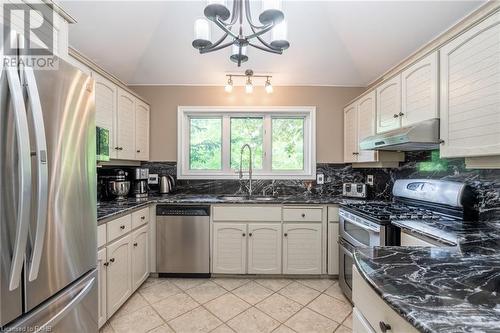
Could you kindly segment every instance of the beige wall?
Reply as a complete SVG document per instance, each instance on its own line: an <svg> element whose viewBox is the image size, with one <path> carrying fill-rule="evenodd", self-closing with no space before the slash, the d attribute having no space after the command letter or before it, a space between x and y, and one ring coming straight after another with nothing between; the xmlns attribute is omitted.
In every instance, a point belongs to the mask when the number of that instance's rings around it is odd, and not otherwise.
<svg viewBox="0 0 500 333"><path fill-rule="evenodd" d="M343 106L363 92L365 88L321 87L275 87L274 93L269 95L265 93L263 87L256 87L253 94L245 94L242 87L236 87L232 93L226 93L222 87L192 86L132 86L131 88L148 101L151 105L151 136L150 155L151 161L177 161L177 106L317 106L317 162L343 163Z"/></svg>

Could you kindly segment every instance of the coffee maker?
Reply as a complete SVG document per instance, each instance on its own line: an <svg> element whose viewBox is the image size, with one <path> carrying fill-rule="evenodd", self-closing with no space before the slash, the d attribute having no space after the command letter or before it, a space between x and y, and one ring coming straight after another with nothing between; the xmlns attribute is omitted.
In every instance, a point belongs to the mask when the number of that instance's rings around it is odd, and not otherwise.
<svg viewBox="0 0 500 333"><path fill-rule="evenodd" d="M135 198L147 198L148 196L148 187L149 169L145 168L134 168L132 173L133 183L133 190L132 192Z"/></svg>

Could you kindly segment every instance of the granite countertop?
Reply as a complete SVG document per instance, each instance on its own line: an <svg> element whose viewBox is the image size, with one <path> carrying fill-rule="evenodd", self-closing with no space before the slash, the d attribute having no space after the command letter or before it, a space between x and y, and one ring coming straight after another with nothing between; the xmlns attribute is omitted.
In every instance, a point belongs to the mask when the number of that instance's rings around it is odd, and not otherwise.
<svg viewBox="0 0 500 333"><path fill-rule="evenodd" d="M306 195L288 196L268 197L269 199L262 200L260 196L256 196L251 198L238 199L236 195L198 195L174 194L173 195L157 196L150 196L146 199L140 199L130 198L126 201L116 201L102 202L98 204L97 211L98 223L111 217L155 203L180 204L315 204L319 205L330 204L338 204L344 201L343 197Z"/></svg>
<svg viewBox="0 0 500 333"><path fill-rule="evenodd" d="M386 303L421 332L498 332L500 325L500 221L494 222L459 223L455 227L436 224L435 228L455 232L458 246L453 248L419 247L378 247L356 249L353 260L361 274ZM413 230L418 230L413 226Z"/></svg>

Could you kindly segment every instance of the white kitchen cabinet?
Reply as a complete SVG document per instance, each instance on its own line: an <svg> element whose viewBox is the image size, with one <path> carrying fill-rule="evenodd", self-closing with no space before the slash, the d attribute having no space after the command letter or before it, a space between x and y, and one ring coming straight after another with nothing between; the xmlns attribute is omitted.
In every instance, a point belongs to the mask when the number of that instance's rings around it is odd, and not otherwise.
<svg viewBox="0 0 500 333"><path fill-rule="evenodd" d="M363 139L376 134L375 123L376 125L376 95L374 90L360 98L357 102L357 114L356 118L357 124L357 133L356 152L358 153L356 157L356 162L375 162L378 158L378 154L376 151L364 150L359 149L359 145Z"/></svg>
<svg viewBox="0 0 500 333"><path fill-rule="evenodd" d="M283 274L321 274L322 250L322 223L283 223Z"/></svg>
<svg viewBox="0 0 500 333"><path fill-rule="evenodd" d="M376 98L377 110L376 125L377 133L384 132L399 128L401 123L400 119L402 111L401 110L401 75L398 75L393 78L386 81L376 88Z"/></svg>
<svg viewBox="0 0 500 333"><path fill-rule="evenodd" d="M328 224L328 275L339 275L339 247L338 243L339 233L339 224L338 220L336 221L329 221Z"/></svg>
<svg viewBox="0 0 500 333"><path fill-rule="evenodd" d="M271 223L267 224L263 223L257 223L253 224L248 224L248 274L281 274L281 241L282 237L281 230L281 223Z"/></svg>
<svg viewBox="0 0 500 333"><path fill-rule="evenodd" d="M401 126L405 127L428 119L439 118L438 107L438 52L436 51L426 57L420 60L401 73L401 77L402 105Z"/></svg>
<svg viewBox="0 0 500 333"><path fill-rule="evenodd" d="M149 234L148 236L149 226L145 225L132 233L132 292L139 288L142 283L146 280L149 275L149 258L148 254L149 248Z"/></svg>
<svg viewBox="0 0 500 333"><path fill-rule="evenodd" d="M118 88L117 113L117 159L124 160L135 160L136 156L135 141L136 140L135 133L136 98L131 94L121 88Z"/></svg>
<svg viewBox="0 0 500 333"><path fill-rule="evenodd" d="M135 130L135 150L136 148L135 157L136 160L145 161L149 161L149 141L150 113L150 109L148 105L140 100L136 99Z"/></svg>
<svg viewBox="0 0 500 333"><path fill-rule="evenodd" d="M358 148L357 125L357 104L353 103L344 109L344 163L357 162Z"/></svg>
<svg viewBox="0 0 500 333"><path fill-rule="evenodd" d="M118 148L116 138L117 103L118 89L115 84L98 74L94 72L93 77L95 81L95 92L96 126L108 129L109 131L109 150L110 158L114 159L117 158Z"/></svg>
<svg viewBox="0 0 500 333"><path fill-rule="evenodd" d="M98 323L99 329L106 323L107 319L106 295L107 291L106 289L107 285L107 265L108 267L106 252L106 248L100 249L97 254L97 261L98 283Z"/></svg>
<svg viewBox="0 0 500 333"><path fill-rule="evenodd" d="M500 11L492 15L451 41L440 49L440 93L441 137L443 141L440 152L442 157L474 157L500 155Z"/></svg>
<svg viewBox="0 0 500 333"><path fill-rule="evenodd" d="M106 247L107 255L107 260L109 264L107 267L107 301L107 316L109 319L132 294L132 274L131 235L123 237Z"/></svg>
<svg viewBox="0 0 500 333"><path fill-rule="evenodd" d="M213 268L213 273L244 274L246 273L246 256L247 234L247 225L240 223L213 223L213 248L212 252Z"/></svg>

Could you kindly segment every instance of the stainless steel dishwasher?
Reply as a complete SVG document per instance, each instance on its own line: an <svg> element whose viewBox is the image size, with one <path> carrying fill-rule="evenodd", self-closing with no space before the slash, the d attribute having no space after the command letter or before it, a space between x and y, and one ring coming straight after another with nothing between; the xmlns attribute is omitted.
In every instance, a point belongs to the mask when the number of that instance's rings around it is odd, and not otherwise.
<svg viewBox="0 0 500 333"><path fill-rule="evenodd" d="M210 274L210 258L209 260L210 238L209 234L210 226L210 206L172 205L157 205L157 271L160 276L165 276L208 277Z"/></svg>

